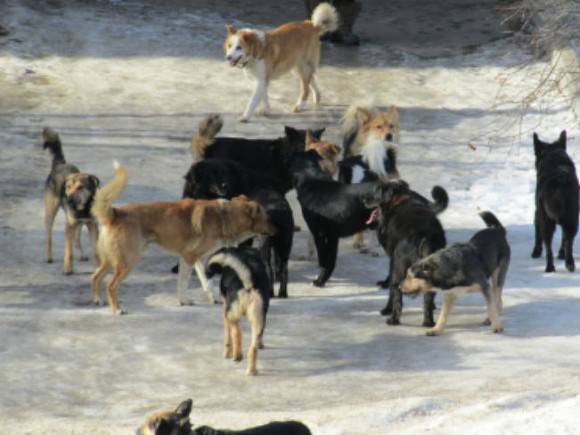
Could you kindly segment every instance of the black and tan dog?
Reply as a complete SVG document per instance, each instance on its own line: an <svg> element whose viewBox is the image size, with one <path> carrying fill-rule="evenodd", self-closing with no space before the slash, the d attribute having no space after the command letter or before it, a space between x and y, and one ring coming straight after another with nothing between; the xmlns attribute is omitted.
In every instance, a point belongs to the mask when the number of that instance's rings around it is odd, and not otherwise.
<svg viewBox="0 0 580 435"><path fill-rule="evenodd" d="M137 430L135 435L311 435L310 429L302 423L297 421L273 422L260 426L243 430L226 430L216 429L206 426L201 426L193 429L189 417L192 407L192 399L187 399L180 404L174 411L163 411L155 413L148 417L144 423Z"/></svg>
<svg viewBox="0 0 580 435"><path fill-rule="evenodd" d="M76 239L76 245L80 255L78 260L85 261L89 259L84 255L81 243L81 230L83 225L87 226L96 261L98 261L96 254L96 245L98 234L97 224L90 212L94 196L99 184L99 179L94 175L83 173L74 165L66 162L62 148L60 137L55 131L49 128L45 128L42 133L43 139L43 149L48 149L53 158L51 171L46 181L44 191L45 217L45 245L44 254L46 262L52 263L52 232L55 218L60 208L64 209L66 217L65 230L65 244L63 274L69 275L73 273L73 243Z"/></svg>
<svg viewBox="0 0 580 435"><path fill-rule="evenodd" d="M100 284L106 273L112 270L113 276L107 288L108 302L114 314L124 314L124 310L119 310L117 303L117 289L136 264L148 244L155 243L170 252L180 257L180 264L177 288L178 296L181 303L181 292L185 289L190 278L193 266L201 257L215 251L216 247L226 241L233 242L260 234L268 235L274 234L275 229L269 221L263 207L243 195L230 201L222 200L207 201L186 199L172 202L129 204L119 207L113 207L112 203L126 186L128 177L124 167L115 162L115 176L110 182L96 193L91 210L103 229L98 241L100 264L92 276L91 286L94 302L100 305Z"/></svg>
<svg viewBox="0 0 580 435"><path fill-rule="evenodd" d="M562 243L557 257L565 260L566 268L572 273L575 269L575 264L573 256L573 242L578 230L579 218L579 185L574 163L566 151L567 142L566 131L562 131L558 140L552 144L541 141L535 133L533 137L537 171L535 224L535 244L531 257L538 258L542 253L542 241L546 249L546 267L545 272L554 272L555 268L553 263L552 240L556 225L560 225L562 229Z"/></svg>
<svg viewBox="0 0 580 435"><path fill-rule="evenodd" d="M242 336L240 326L241 317L246 317L250 323L251 331L251 341L248 351L248 360L247 375L257 375L256 361L258 348L263 348L263 337L272 288L272 284L267 272L260 252L253 248L244 246L229 248L224 248L209 257L207 274L210 278L217 274L221 275L220 290L223 306L224 336L224 358L231 358L237 362L242 361Z"/></svg>
<svg viewBox="0 0 580 435"><path fill-rule="evenodd" d="M491 325L494 333L503 332L503 327L501 319L502 303L502 292L510 261L510 248L506 238L506 231L498 219L490 212L483 212L479 214L489 228L477 232L467 243L458 243L429 255L417 262L408 269L407 275L401 283L401 288L404 293L431 292L440 291L444 294L443 305L435 327L427 331L427 335L438 335L443 331L449 315L459 293L481 292L486 299L488 316L485 323ZM426 238L421 244L426 244Z"/></svg>

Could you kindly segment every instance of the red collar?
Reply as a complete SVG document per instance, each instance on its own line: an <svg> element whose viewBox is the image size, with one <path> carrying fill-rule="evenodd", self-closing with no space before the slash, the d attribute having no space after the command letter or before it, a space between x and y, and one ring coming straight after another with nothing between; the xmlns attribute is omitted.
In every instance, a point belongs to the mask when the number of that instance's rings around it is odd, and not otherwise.
<svg viewBox="0 0 580 435"><path fill-rule="evenodd" d="M411 198L410 197L408 194L401 194L396 196L390 201L389 205L392 209L393 208Z"/></svg>

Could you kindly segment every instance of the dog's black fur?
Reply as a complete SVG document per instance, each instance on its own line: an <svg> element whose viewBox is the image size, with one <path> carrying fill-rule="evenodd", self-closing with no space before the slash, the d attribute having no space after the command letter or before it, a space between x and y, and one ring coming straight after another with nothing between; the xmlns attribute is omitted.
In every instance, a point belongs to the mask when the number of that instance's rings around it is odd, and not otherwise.
<svg viewBox="0 0 580 435"><path fill-rule="evenodd" d="M287 290L288 282L288 263L293 242L294 230L294 222L291 208L284 196L277 191L270 188L271 184L270 178L246 169L242 165L235 161L220 159L205 159L193 165L185 176L185 182L183 192L183 197L195 199L215 199L222 198L229 199L243 194L256 201L265 208L271 223L276 227L276 235L263 237L261 248L272 282L276 277L280 282L278 296L284 298L288 296ZM276 264L272 267L272 261Z"/></svg>
<svg viewBox="0 0 580 435"><path fill-rule="evenodd" d="M344 158L343 160L338 163L339 172L338 173L338 180L343 183L348 184L378 181L379 177L375 172L371 171L368 164L366 163L361 155L357 155ZM396 162L396 151L392 148L387 148L387 157L384 162L386 173L394 179L398 178L398 172ZM364 175L359 180L353 178L357 170Z"/></svg>
<svg viewBox="0 0 580 435"><path fill-rule="evenodd" d="M272 422L265 425L238 431L217 429L207 426L201 426L193 429L189 418L192 407L192 399L187 399L178 406L175 411L158 413L148 418L146 422L136 431L136 435L311 435L310 429L302 423L297 421Z"/></svg>
<svg viewBox="0 0 580 435"><path fill-rule="evenodd" d="M567 142L566 131L562 131L558 140L551 144L542 142L534 132L533 138L536 161L537 181L535 198L536 206L534 223L535 227L535 243L532 254L533 259L542 255L542 241L546 250L546 267L545 272L554 272L555 268L553 263L552 242L553 235L557 224L562 227L562 244L557 257L565 260L566 268L572 273L575 269L575 264L573 256L573 242L578 230L579 208L579 189L578 180L574 163L566 151Z"/></svg>
<svg viewBox="0 0 580 435"><path fill-rule="evenodd" d="M365 206L361 198L365 195L378 191L382 192L386 195L394 190L390 184L366 183L347 185L334 180L319 167L320 156L313 150L301 153L296 153L292 159L291 168L296 189L304 218L314 238L318 256L318 261L320 269L318 277L313 282L314 286L322 287L330 277L334 269L336 262L339 238L350 236L365 229L373 208Z"/></svg>
<svg viewBox="0 0 580 435"><path fill-rule="evenodd" d="M429 201L424 197L408 188L407 183L401 182L402 187L395 192L389 187L383 192L374 193L365 197L365 203L369 206L377 206L379 211L377 236L390 260L389 273L384 283L389 286L389 298L387 304L381 311L382 315L391 315L387 320L388 324L395 325L399 324L403 304L401 291L399 285L404 278L409 267L422 257L446 246L445 232L436 215L445 209L448 204L448 196L446 190L436 185L432 191L433 202ZM424 313L423 326L434 326L433 312L435 308L435 297L433 293L426 293L424 299ZM425 239L424 249L420 250L421 242Z"/></svg>
<svg viewBox="0 0 580 435"><path fill-rule="evenodd" d="M232 137L216 137L211 144L204 149L204 159L211 158L216 158L236 161L245 168L274 180L270 187L283 194L292 189L291 174L289 170L290 159L294 153L304 151L306 131L285 126L285 136L277 139L251 139ZM325 129L310 130L315 141L320 139Z"/></svg>

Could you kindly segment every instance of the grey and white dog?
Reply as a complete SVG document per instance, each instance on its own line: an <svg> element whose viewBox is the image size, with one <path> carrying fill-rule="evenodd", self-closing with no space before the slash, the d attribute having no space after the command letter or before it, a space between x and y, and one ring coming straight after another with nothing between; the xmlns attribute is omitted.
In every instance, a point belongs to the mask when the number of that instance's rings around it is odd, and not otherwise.
<svg viewBox="0 0 580 435"><path fill-rule="evenodd" d="M438 319L435 326L426 333L431 336L440 334L444 328L449 314L459 294L473 292L481 292L486 299L488 316L484 324L491 324L494 333L498 333L503 331L501 316L502 306L502 292L510 261L510 248L506 238L506 231L498 219L490 212L483 212L479 214L489 228L477 232L467 243L459 243L438 251L420 260L408 269L407 275L400 286L403 292L408 294L441 291L444 295L443 305Z"/></svg>

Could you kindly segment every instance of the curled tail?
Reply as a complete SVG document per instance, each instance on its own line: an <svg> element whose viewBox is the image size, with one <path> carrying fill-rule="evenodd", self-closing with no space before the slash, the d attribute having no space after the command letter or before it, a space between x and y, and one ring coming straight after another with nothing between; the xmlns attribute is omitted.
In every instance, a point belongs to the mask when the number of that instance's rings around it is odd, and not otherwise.
<svg viewBox="0 0 580 435"><path fill-rule="evenodd" d="M314 10L312 14L311 20L314 26L318 29L320 34L331 32L337 30L339 22L338 14L334 6L333 6L328 3L320 3Z"/></svg>
<svg viewBox="0 0 580 435"><path fill-rule="evenodd" d="M506 232L505 228L503 226L496 216L491 212L489 211L486 211L479 213L480 216L488 227L499 229L504 233Z"/></svg>
<svg viewBox="0 0 580 435"><path fill-rule="evenodd" d="M243 289L250 290L254 287L251 270L242 262L240 258L233 253L226 250L221 250L211 256L208 262L208 277L222 273L223 268L228 267L234 271L243 285Z"/></svg>
<svg viewBox="0 0 580 435"><path fill-rule="evenodd" d="M113 164L115 171L115 175L112 180L96 192L91 210L92 213L97 219L101 225L110 225L114 218L114 209L112 206L112 202L116 199L126 186L128 178L126 168L115 161Z"/></svg>
<svg viewBox="0 0 580 435"><path fill-rule="evenodd" d="M220 115L216 114L209 115L198 124L198 132L192 137L191 144L192 156L193 164L203 159L205 150L213 141L216 135L220 132L223 125L223 121Z"/></svg>
<svg viewBox="0 0 580 435"><path fill-rule="evenodd" d="M45 127L42 132L43 144L43 149L48 149L52 155L53 159L52 165L53 167L57 164L67 163L66 162L62 148L62 144L58 133L49 127Z"/></svg>
<svg viewBox="0 0 580 435"><path fill-rule="evenodd" d="M447 193L445 189L440 186L434 186L431 192L431 195L434 201L431 208L436 215L444 211L448 206L449 202L449 198Z"/></svg>

